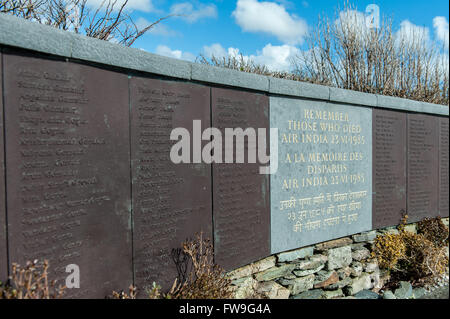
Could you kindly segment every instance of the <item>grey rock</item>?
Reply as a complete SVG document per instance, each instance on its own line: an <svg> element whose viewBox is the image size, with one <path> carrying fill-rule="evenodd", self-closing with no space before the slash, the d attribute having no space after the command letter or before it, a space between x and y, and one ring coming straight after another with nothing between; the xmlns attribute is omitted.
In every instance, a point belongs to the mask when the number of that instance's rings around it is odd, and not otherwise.
<svg viewBox="0 0 450 319"><path fill-rule="evenodd" d="M360 291L354 295L356 299L381 299L381 296L374 292L369 290L368 290L365 289Z"/></svg>
<svg viewBox="0 0 450 319"><path fill-rule="evenodd" d="M269 281L265 282L258 282L257 286L256 287L256 292L269 299L288 299L290 292L289 290L273 281Z"/></svg>
<svg viewBox="0 0 450 319"><path fill-rule="evenodd" d="M347 277L334 284L327 286L322 289L326 290L332 290L341 289L351 284L352 284L353 280L349 277Z"/></svg>
<svg viewBox="0 0 450 319"><path fill-rule="evenodd" d="M328 259L329 258L325 255L320 254L316 254L309 257L309 259L310 261L315 262L326 263Z"/></svg>
<svg viewBox="0 0 450 319"><path fill-rule="evenodd" d="M367 262L364 266L364 271L369 273L373 273L374 272L379 271L378 262L375 260Z"/></svg>
<svg viewBox="0 0 450 319"><path fill-rule="evenodd" d="M327 256L323 255L313 255L308 258L308 259L296 261L296 269L300 270L304 270L315 269L321 266L321 265L325 265L326 261L328 260Z"/></svg>
<svg viewBox="0 0 450 319"><path fill-rule="evenodd" d="M375 289L373 290L378 290L382 288L384 284L384 282L381 277L380 274L379 270L376 271L371 273L370 272L370 276L373 288Z"/></svg>
<svg viewBox="0 0 450 319"><path fill-rule="evenodd" d="M352 268L348 266L337 270L338 275L341 280L346 278L350 276L352 272Z"/></svg>
<svg viewBox="0 0 450 319"><path fill-rule="evenodd" d="M399 288L395 290L394 295L395 295L397 299L408 299L412 297L413 293L412 286L409 282L402 281L400 282L400 286Z"/></svg>
<svg viewBox="0 0 450 319"><path fill-rule="evenodd" d="M404 228L405 231L408 232L415 234L417 234L417 225L415 224L407 224L409 225L405 225Z"/></svg>
<svg viewBox="0 0 450 319"><path fill-rule="evenodd" d="M237 286L234 292L234 297L237 299L243 299L252 298L255 293L255 289L258 283L256 280L251 277L247 277L247 278L239 283L239 286Z"/></svg>
<svg viewBox="0 0 450 319"><path fill-rule="evenodd" d="M359 234L353 235L352 237L354 242L358 243L359 242L365 242L374 240L376 236L376 231L374 230L372 231L366 232Z"/></svg>
<svg viewBox="0 0 450 319"><path fill-rule="evenodd" d="M270 256L268 257L253 263L249 265L244 266L229 272L227 275L228 278L232 280L237 279L242 277L246 277L258 272L261 272L270 268L274 267L276 259L275 256Z"/></svg>
<svg viewBox="0 0 450 319"><path fill-rule="evenodd" d="M320 289L313 289L301 293L292 297L292 299L323 299L323 291Z"/></svg>
<svg viewBox="0 0 450 319"><path fill-rule="evenodd" d="M362 247L358 249L353 251L352 254L352 258L355 260L359 261L364 260L370 257L370 251L366 248Z"/></svg>
<svg viewBox="0 0 450 319"><path fill-rule="evenodd" d="M427 290L425 288L421 287L417 288L414 288L413 291L413 298L415 299L419 299L423 297L427 292Z"/></svg>
<svg viewBox="0 0 450 319"><path fill-rule="evenodd" d="M317 244L316 245L315 247L317 251L325 251L332 248L336 248L344 246L350 245L353 243L352 239L351 239L347 237L343 237L345 238L341 238L325 242Z"/></svg>
<svg viewBox="0 0 450 319"><path fill-rule="evenodd" d="M249 278L253 278L250 276L246 276L248 277L243 277L236 279L232 280L231 283L233 285L237 286L241 286L241 285L249 280Z"/></svg>
<svg viewBox="0 0 450 319"><path fill-rule="evenodd" d="M284 252L277 255L279 263L284 262L289 262L293 261L297 259L305 258L311 256L313 253L314 247L310 246L312 247L307 247L287 252Z"/></svg>
<svg viewBox="0 0 450 319"><path fill-rule="evenodd" d="M351 275L354 277L358 277L362 274L363 270L363 266L361 262L355 261L356 262L352 262L350 266L351 270Z"/></svg>
<svg viewBox="0 0 450 319"><path fill-rule="evenodd" d="M323 299L332 299L345 296L342 290L343 289L338 289L334 290L324 291L322 295L323 297Z"/></svg>
<svg viewBox="0 0 450 319"><path fill-rule="evenodd" d="M295 266L294 264L288 264L278 267L274 267L266 270L255 275L255 279L259 281L268 281L288 275L294 270Z"/></svg>
<svg viewBox="0 0 450 319"><path fill-rule="evenodd" d="M325 266L325 264L321 264L323 265L319 265L317 268L304 270L294 270L293 272L296 276L301 277L316 273L323 269Z"/></svg>
<svg viewBox="0 0 450 319"><path fill-rule="evenodd" d="M352 251L355 251L363 248L367 248L365 247L366 243L362 242L364 243L355 243L351 245L352 249Z"/></svg>
<svg viewBox="0 0 450 319"><path fill-rule="evenodd" d="M385 291L382 297L384 299L397 299L393 292L389 290L387 291Z"/></svg>
<svg viewBox="0 0 450 319"><path fill-rule="evenodd" d="M327 264L327 269L330 270L341 268L348 266L352 262L352 258L351 247L349 246L345 246L341 247L335 248L328 250L327 255L328 259Z"/></svg>
<svg viewBox="0 0 450 319"><path fill-rule="evenodd" d="M306 276L297 278L290 281L288 287L292 295L296 295L302 292L309 290L313 288L315 275L313 274Z"/></svg>
<svg viewBox="0 0 450 319"><path fill-rule="evenodd" d="M314 284L314 288L323 288L336 283L339 281L339 277L335 271L321 271L316 274L316 276Z"/></svg>
<svg viewBox="0 0 450 319"><path fill-rule="evenodd" d="M369 275L370 274L363 274L359 277L353 279L352 283L344 288L346 295L354 295L360 291L366 289L371 289L372 287L371 279Z"/></svg>

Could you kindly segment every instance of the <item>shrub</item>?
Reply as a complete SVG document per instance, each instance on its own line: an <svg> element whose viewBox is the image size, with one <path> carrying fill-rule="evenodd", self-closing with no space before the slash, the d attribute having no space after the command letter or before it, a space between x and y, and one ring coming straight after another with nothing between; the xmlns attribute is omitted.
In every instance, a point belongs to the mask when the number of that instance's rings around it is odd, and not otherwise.
<svg viewBox="0 0 450 319"><path fill-rule="evenodd" d="M372 253L373 257L376 257L381 268L392 269L397 265L398 260L405 257L406 248L401 235L399 234L387 234L383 236L377 236L374 243L374 247Z"/></svg>
<svg viewBox="0 0 450 319"><path fill-rule="evenodd" d="M136 292L137 288L132 285L130 285L129 288L129 292L127 293L122 290L118 292L114 291L113 290L112 295L107 297L107 299L136 299Z"/></svg>
<svg viewBox="0 0 450 319"><path fill-rule="evenodd" d="M49 281L48 274L49 263L45 260L41 264L36 260L32 262L28 261L25 267L21 267L19 264L13 263L12 266L12 273L6 284L0 284L0 299L57 299L61 298L64 292L65 286L56 287L56 281Z"/></svg>
<svg viewBox="0 0 450 319"><path fill-rule="evenodd" d="M447 226L446 227L439 216L435 218L426 218L418 223L418 233L423 234L425 238L433 242L436 247L442 247L448 244L449 234L449 230Z"/></svg>
<svg viewBox="0 0 450 319"><path fill-rule="evenodd" d="M213 262L213 247L210 240L203 238L202 233L196 235L196 239L187 241L182 244L182 253L184 254L182 260L183 265L176 265L184 270L179 272L179 278L175 279L171 289L168 293L161 293L161 287L154 282L151 289L148 289L146 292L149 299L223 299L232 298L233 294L230 280L226 278L226 274L222 268ZM136 287L130 285L128 294L123 291L117 292L115 290L109 298L116 299L136 299Z"/></svg>
<svg viewBox="0 0 450 319"><path fill-rule="evenodd" d="M378 260L380 267L391 271L391 277L397 280L409 280L416 284L431 284L435 282L445 274L448 268L448 259L446 255L446 249L442 243L448 239L448 230L440 219L427 219L419 222L419 229L421 233L417 234L405 231L404 227L407 220L407 215L405 215L399 227L399 234L388 234L376 237L372 254Z"/></svg>
<svg viewBox="0 0 450 319"><path fill-rule="evenodd" d="M416 234L407 232L403 232L401 235L406 247L406 256L400 261L401 267L404 271L409 280L426 283L427 282L431 283L440 277L445 271L448 266L448 261L442 248L436 246L422 234Z"/></svg>
<svg viewBox="0 0 450 319"><path fill-rule="evenodd" d="M175 281L171 290L166 297L170 298L185 299L225 299L232 298L231 281L225 277L226 273L220 266L215 264L213 260L213 247L210 239L204 239L202 233L196 235L196 240L183 242L183 251L189 258L192 263L192 267L186 279L179 284Z"/></svg>

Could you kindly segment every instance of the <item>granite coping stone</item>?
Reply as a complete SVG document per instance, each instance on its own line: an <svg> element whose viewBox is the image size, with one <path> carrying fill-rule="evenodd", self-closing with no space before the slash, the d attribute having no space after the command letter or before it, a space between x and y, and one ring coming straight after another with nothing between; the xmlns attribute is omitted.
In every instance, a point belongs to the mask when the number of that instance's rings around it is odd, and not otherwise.
<svg viewBox="0 0 450 319"><path fill-rule="evenodd" d="M276 78L196 63L158 55L135 48L131 48L118 44L96 39L66 31L59 30L53 27L26 20L6 14L0 12L0 45L20 48L63 57L76 59L108 65L170 77L241 88L283 95L352 104L356 106L365 106L448 116L450 111L448 106L415 101L401 98L360 92L308 83Z"/></svg>
<svg viewBox="0 0 450 319"><path fill-rule="evenodd" d="M191 79L196 81L216 83L224 85L244 88L267 92L269 89L269 77L230 69L195 63L191 63L192 68Z"/></svg>
<svg viewBox="0 0 450 319"><path fill-rule="evenodd" d="M269 93L285 95L294 96L299 96L307 98L311 98L325 100L330 100L330 87L304 82L290 80L271 77L269 77Z"/></svg>
<svg viewBox="0 0 450 319"><path fill-rule="evenodd" d="M71 55L72 58L100 63L129 69L133 69L146 72L167 76L189 80L191 77L191 63L177 59L162 56L150 53L140 49L132 48L101 40L77 34L72 34L72 39L73 45Z"/></svg>
<svg viewBox="0 0 450 319"><path fill-rule="evenodd" d="M378 106L378 100L376 95L374 94L365 93L351 90L342 89L340 88L330 87L330 100L332 101L359 105L370 106L374 107Z"/></svg>
<svg viewBox="0 0 450 319"><path fill-rule="evenodd" d="M447 116L449 115L449 107L444 105L434 104L412 100L397 97L381 95L377 95L377 107L381 108L385 108L398 110L403 111L409 111L421 113L426 113L442 115Z"/></svg>
<svg viewBox="0 0 450 319"><path fill-rule="evenodd" d="M67 57L71 57L72 43L72 33L34 22L9 15L4 13L0 13L0 44L27 49L50 54Z"/></svg>

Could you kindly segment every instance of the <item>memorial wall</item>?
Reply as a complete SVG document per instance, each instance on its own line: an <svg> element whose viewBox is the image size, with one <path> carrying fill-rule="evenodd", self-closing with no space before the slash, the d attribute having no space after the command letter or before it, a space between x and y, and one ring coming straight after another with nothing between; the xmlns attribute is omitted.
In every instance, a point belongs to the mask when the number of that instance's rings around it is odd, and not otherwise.
<svg viewBox="0 0 450 319"><path fill-rule="evenodd" d="M279 129L279 167L277 173L271 176L271 252L275 253L324 241L372 229L372 223L372 109L335 104L328 102L271 97L270 104L270 125Z"/></svg>
<svg viewBox="0 0 450 319"><path fill-rule="evenodd" d="M23 264L28 260L48 258L55 278L65 280L67 264L78 264L81 274L81 289L70 289L68 297L103 297L118 289L126 289L131 283L145 290L156 281L168 290L177 275L183 258L179 250L182 242L200 232L213 241L216 263L230 270L273 254L365 231L399 224L402 215L408 213L410 223L426 217L448 216L448 106L444 106L323 87L183 62L77 35L59 33L49 27L0 16L0 27L12 31L0 34L0 217L0 280L6 278L12 262ZM204 147L214 139L203 131L211 126L225 136L225 129L266 129L264 153L278 156L278 165L274 174L260 174L260 162L236 163L236 149L231 162L203 161ZM188 160L175 164L169 154L178 140L169 138L174 128L183 128L189 140ZM246 155L261 150L245 138L244 148ZM40 33L60 45L49 45L35 39ZM231 150L223 142L220 149L211 150L211 155ZM24 37L25 30L36 37ZM269 139L276 138L277 148Z"/></svg>

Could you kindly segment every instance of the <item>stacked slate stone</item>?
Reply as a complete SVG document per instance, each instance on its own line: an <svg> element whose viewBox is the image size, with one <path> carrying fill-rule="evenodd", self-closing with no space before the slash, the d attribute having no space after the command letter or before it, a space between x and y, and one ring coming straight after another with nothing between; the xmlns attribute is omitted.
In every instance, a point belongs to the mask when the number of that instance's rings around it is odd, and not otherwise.
<svg viewBox="0 0 450 319"><path fill-rule="evenodd" d="M336 299L340 298L351 299L397 299L420 298L427 292L422 288L413 289L409 282L401 282L399 288L394 291L382 291L383 286L390 279L386 270L380 270L377 260L371 256L373 242L376 236L387 233L399 233L395 226L383 229L366 232L286 252L271 256L251 264L229 272L228 276L232 281L235 293L235 298L258 298L283 299L289 298L296 299ZM405 231L416 232L416 224L410 224L405 227Z"/></svg>

